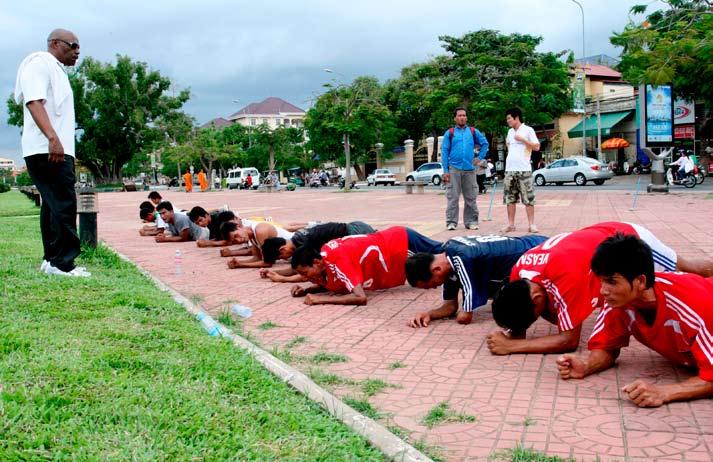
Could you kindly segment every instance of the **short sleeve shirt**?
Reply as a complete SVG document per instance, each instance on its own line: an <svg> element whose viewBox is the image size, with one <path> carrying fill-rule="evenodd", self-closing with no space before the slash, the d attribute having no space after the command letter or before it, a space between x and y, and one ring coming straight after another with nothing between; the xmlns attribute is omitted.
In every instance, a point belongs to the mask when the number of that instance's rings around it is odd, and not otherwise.
<svg viewBox="0 0 713 462"><path fill-rule="evenodd" d="M191 229L190 230L190 239L195 241L200 239L203 234L201 228L193 223L191 221L187 215L183 213L177 212L174 215L174 223L167 223L167 228L170 233L174 236L178 236L181 232L187 228Z"/></svg>
<svg viewBox="0 0 713 462"><path fill-rule="evenodd" d="M335 292L351 292L355 286L361 284L365 290L375 290L395 287L405 284L405 263L408 251L406 231L405 227L393 227L368 235L348 236L328 242L322 247L321 251L326 273L326 289Z"/></svg>
<svg viewBox="0 0 713 462"><path fill-rule="evenodd" d="M453 269L453 276L446 280L443 287L443 300L456 300L459 292L463 290L463 311L470 312L487 303L488 298L492 296L492 289L508 278L513 266L524 252L544 242L547 238L543 236L531 235L521 237L493 236L478 236L458 237L451 239L445 243L444 247L447 258Z"/></svg>
<svg viewBox="0 0 713 462"><path fill-rule="evenodd" d="M23 69L19 82L23 96L23 117L22 150L24 157L37 154L47 154L49 150L49 142L46 136L40 130L27 107L27 103L34 101L43 101L51 125L57 134L66 155L75 156L75 117L73 96L70 89L70 93L58 108L54 96L57 90L52 88L51 81L51 74L56 70L49 66L56 66L62 78L56 83L69 86L69 80L61 63L52 57L52 62L39 56L27 63Z"/></svg>
<svg viewBox="0 0 713 462"><path fill-rule="evenodd" d="M573 232L559 234L526 252L522 255L512 269L510 280L528 279L543 286L547 293L550 305L556 307L558 315L558 326L561 331L571 330L580 325L600 303L599 295L600 281L591 273L590 266L592 257L597 247L602 241L618 232L626 234L638 235L630 224L615 222L605 222Z"/></svg>
<svg viewBox="0 0 713 462"><path fill-rule="evenodd" d="M599 314L588 343L588 349L616 350L628 346L630 336L677 364L698 368L700 379L713 382L713 278L704 278L698 275L681 273L656 273L654 288L656 299L655 318L653 324L649 325L639 311L631 307L615 308L605 305Z"/></svg>
<svg viewBox="0 0 713 462"><path fill-rule="evenodd" d="M531 151L524 143L515 139L516 134L526 138L530 143L535 143L539 142L534 130L529 125L521 124L517 131L510 127L507 135L508 153L506 160L506 171L531 171L530 157Z"/></svg>

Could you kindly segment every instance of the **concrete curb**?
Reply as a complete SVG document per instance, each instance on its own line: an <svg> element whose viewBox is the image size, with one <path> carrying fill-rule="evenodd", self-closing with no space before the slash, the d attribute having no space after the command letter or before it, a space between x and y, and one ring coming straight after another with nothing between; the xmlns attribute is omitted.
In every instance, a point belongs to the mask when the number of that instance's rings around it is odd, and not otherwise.
<svg viewBox="0 0 713 462"><path fill-rule="evenodd" d="M237 346L249 352L259 362L272 373L282 380L313 401L323 406L329 414L341 421L356 433L366 438L371 444L379 449L391 460L401 462L433 462L431 459L393 434L376 421L359 413L344 403L337 397L321 387L300 371L285 363L241 336L235 334L230 330L216 321L223 332L223 336L230 339ZM171 287L149 272L137 265L130 259L106 243L102 241L103 245L115 252L121 259L129 263L154 282L158 288L171 294L174 300L183 306L190 313L195 315L201 310L198 306Z"/></svg>

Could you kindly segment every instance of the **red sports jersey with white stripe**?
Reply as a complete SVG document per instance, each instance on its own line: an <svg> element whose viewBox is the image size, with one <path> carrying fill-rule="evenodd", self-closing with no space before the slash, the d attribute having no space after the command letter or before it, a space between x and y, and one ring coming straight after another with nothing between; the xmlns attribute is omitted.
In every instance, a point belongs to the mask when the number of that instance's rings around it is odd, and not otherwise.
<svg viewBox="0 0 713 462"><path fill-rule="evenodd" d="M652 325L648 324L638 310L631 308L615 308L605 305L599 315L588 344L590 350L598 349L609 350L619 349L629 344L629 337L633 335L637 340L675 363L698 368L700 379L713 382L713 278L704 278L698 275L682 273L656 273L656 280L654 287L656 298L656 316Z"/></svg>
<svg viewBox="0 0 713 462"><path fill-rule="evenodd" d="M626 234L637 235L635 229L627 223L615 222L600 223L574 232L558 234L523 254L513 268L509 280L525 278L542 285L548 294L550 306L556 307L558 315L558 326L561 331L571 330L580 325L600 303L599 295L600 281L590 272L590 263L597 246L605 239L619 232Z"/></svg>
<svg viewBox="0 0 713 462"><path fill-rule="evenodd" d="M405 263L408 252L408 241L406 227L392 227L381 231L367 235L349 236L331 241L324 245L320 251L325 265L327 283L326 288L334 292L351 292L356 285L361 284L365 290L375 290L395 287L405 284Z"/></svg>

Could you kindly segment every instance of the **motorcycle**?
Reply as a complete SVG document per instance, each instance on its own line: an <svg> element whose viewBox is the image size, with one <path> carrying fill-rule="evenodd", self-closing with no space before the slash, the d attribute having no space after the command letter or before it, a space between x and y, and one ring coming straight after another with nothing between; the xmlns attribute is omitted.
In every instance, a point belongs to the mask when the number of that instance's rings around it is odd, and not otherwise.
<svg viewBox="0 0 713 462"><path fill-rule="evenodd" d="M340 175L338 185L339 183L339 188L344 189L346 180L345 179L342 175L341 177ZM356 185L356 181L352 179L349 189L358 189L360 188Z"/></svg>
<svg viewBox="0 0 713 462"><path fill-rule="evenodd" d="M643 164L638 161L636 161L633 166L631 170L631 172L638 175L639 174L646 174L651 173L651 163L645 164Z"/></svg>
<svg viewBox="0 0 713 462"><path fill-rule="evenodd" d="M314 176L310 178L309 187L312 188L318 188L320 185L320 179L317 177Z"/></svg>
<svg viewBox="0 0 713 462"><path fill-rule="evenodd" d="M666 173L666 180L667 184L674 185L681 185L689 189L695 187L697 183L697 180L695 174L697 168L693 168L695 170L688 173L682 178L678 179L674 179L673 174L672 167L669 167Z"/></svg>

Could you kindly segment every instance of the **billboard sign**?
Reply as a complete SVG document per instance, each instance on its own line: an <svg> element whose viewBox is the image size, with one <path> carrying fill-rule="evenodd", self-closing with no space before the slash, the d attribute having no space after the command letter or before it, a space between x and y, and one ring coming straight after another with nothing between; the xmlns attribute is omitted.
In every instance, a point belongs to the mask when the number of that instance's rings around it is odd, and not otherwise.
<svg viewBox="0 0 713 462"><path fill-rule="evenodd" d="M657 86L649 84L645 84L645 112L646 134L646 146L667 145L672 144L674 137L673 123L674 117L672 90L671 85L661 85Z"/></svg>

